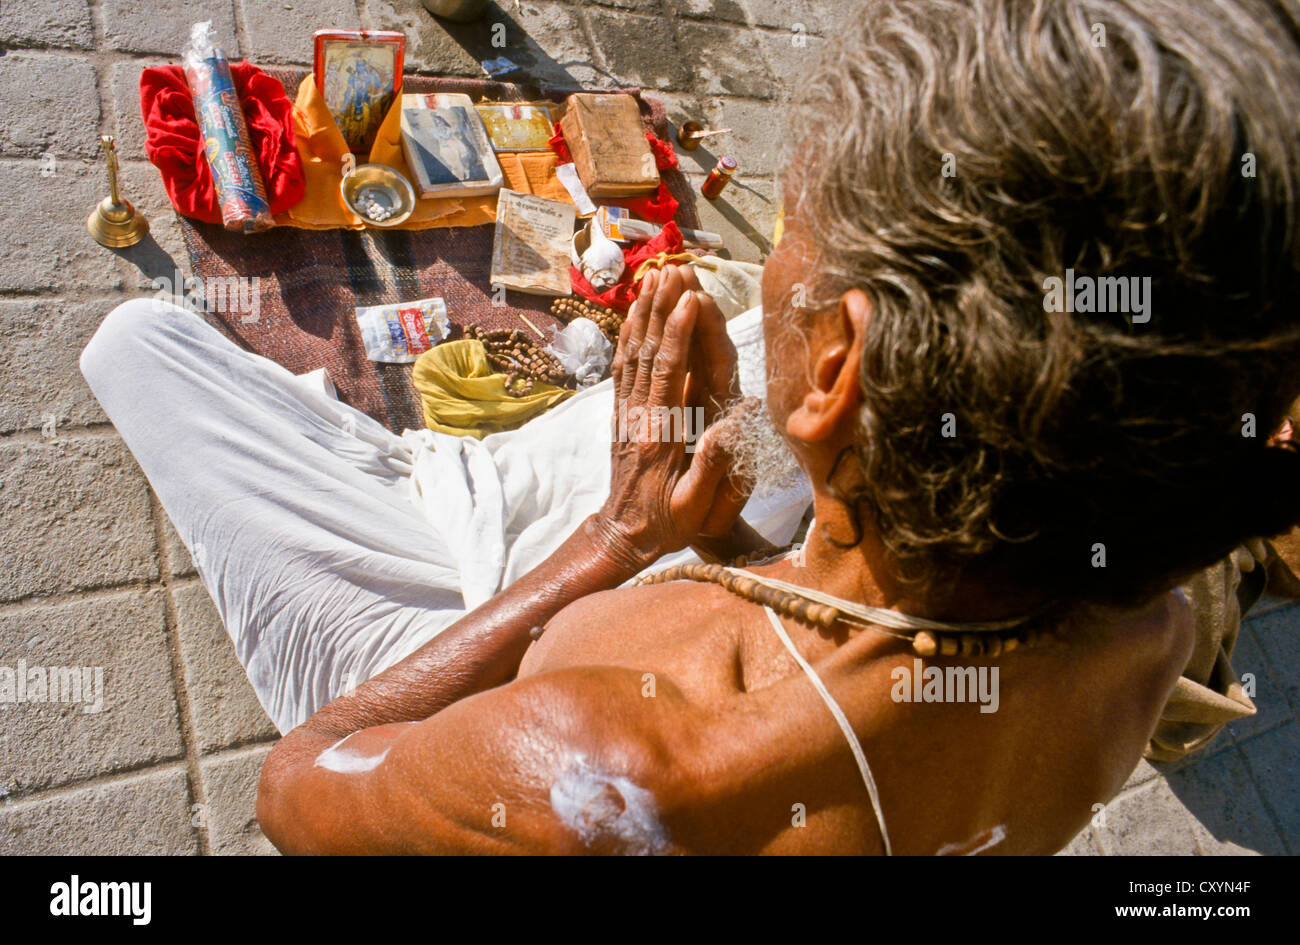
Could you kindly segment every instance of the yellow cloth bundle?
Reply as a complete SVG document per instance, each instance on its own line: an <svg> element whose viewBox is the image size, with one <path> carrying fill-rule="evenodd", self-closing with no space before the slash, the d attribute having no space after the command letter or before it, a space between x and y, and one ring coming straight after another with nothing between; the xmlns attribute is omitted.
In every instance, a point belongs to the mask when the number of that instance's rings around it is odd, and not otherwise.
<svg viewBox="0 0 1300 945"><path fill-rule="evenodd" d="M506 392L506 375L494 372L488 362L483 344L478 340L468 339L438 345L421 355L413 364L412 382L420 395L426 425L435 432L479 438L516 427L573 395L575 391L536 381L530 394L516 397Z"/></svg>

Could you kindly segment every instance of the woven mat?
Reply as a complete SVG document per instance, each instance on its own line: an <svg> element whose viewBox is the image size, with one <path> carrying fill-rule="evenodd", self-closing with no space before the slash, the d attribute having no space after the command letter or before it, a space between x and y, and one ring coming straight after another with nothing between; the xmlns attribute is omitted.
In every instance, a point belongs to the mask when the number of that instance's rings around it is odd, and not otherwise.
<svg viewBox="0 0 1300 945"><path fill-rule="evenodd" d="M218 226L179 217L195 276L204 284L233 277L258 277L259 306L255 320L246 313L207 312L206 319L241 347L278 362L296 375L325 367L341 398L396 432L424 427L418 395L410 383L411 365L379 365L367 360L353 311L358 306L389 304L435 296L445 298L456 338L464 325L528 330L519 312L543 330L561 324L549 314L550 298L508 291L505 306L493 305L489 281L494 227L490 226L412 230L306 230L282 226L253 236L233 233ZM454 92L506 101L561 100L569 93L490 81L406 76L404 92ZM692 189L679 170L663 174L681 207L676 218L681 226L698 226ZM636 94L647 129L667 138L667 124L662 102ZM291 70L266 70L283 83L291 98L306 72Z"/></svg>

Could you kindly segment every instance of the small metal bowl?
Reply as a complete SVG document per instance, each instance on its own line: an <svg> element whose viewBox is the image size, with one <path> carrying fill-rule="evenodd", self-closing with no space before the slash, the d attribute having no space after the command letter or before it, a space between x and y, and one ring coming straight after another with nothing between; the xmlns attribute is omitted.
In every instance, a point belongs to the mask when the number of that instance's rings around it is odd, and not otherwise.
<svg viewBox="0 0 1300 945"><path fill-rule="evenodd" d="M367 226L390 227L401 223L409 218L415 207L415 194L410 182L399 172L385 165L368 163L358 166L343 178L340 187L340 193L345 206L363 220ZM360 209L359 202L367 197L385 208L393 211L393 215L383 220L373 220Z"/></svg>
<svg viewBox="0 0 1300 945"><path fill-rule="evenodd" d="M701 123L692 120L684 123L680 126L677 136L677 142L680 147L689 151L696 151L700 145L700 136L706 129Z"/></svg>

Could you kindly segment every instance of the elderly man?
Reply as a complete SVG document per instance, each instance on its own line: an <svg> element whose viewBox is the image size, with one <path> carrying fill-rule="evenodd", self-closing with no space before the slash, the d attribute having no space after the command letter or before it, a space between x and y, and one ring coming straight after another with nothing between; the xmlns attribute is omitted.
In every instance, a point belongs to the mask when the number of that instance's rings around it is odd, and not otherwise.
<svg viewBox="0 0 1300 945"><path fill-rule="evenodd" d="M323 707L276 745L263 771L257 814L265 832L283 852L903 853L1051 853L1066 844L1134 769L1192 648L1192 614L1175 585L1251 536L1286 530L1300 518L1294 491L1300 460L1287 444L1266 441L1300 390L1300 323L1291 300L1300 280L1296 235L1300 27L1295 6L1240 0L1186 5L1165 0L893 2L868 2L809 86L810 109L786 183L787 233L763 272L766 414L738 409L717 418L692 454L652 422L613 444L609 498L549 558L392 667ZM616 400L653 418L657 408L734 403L736 358L720 314L687 274L650 273L622 331L613 371ZM638 587L626 582L671 551L748 551L738 464L776 464L785 448L812 484L815 519L799 552L738 568L695 564Z"/></svg>

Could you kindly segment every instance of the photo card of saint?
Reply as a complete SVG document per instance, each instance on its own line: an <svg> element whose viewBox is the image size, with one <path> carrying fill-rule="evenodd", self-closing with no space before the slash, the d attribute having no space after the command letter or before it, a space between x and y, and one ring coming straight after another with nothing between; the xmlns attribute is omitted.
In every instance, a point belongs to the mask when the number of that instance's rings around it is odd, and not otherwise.
<svg viewBox="0 0 1300 945"><path fill-rule="evenodd" d="M403 152L420 197L440 197L477 196L495 193L503 184L504 178L481 120L468 96L460 94L439 94L435 95L403 95L401 121Z"/></svg>
<svg viewBox="0 0 1300 945"><path fill-rule="evenodd" d="M322 30L315 33L314 75L318 90L352 152L364 155L369 152L384 117L400 92L405 42L404 34L393 31L354 31Z"/></svg>

